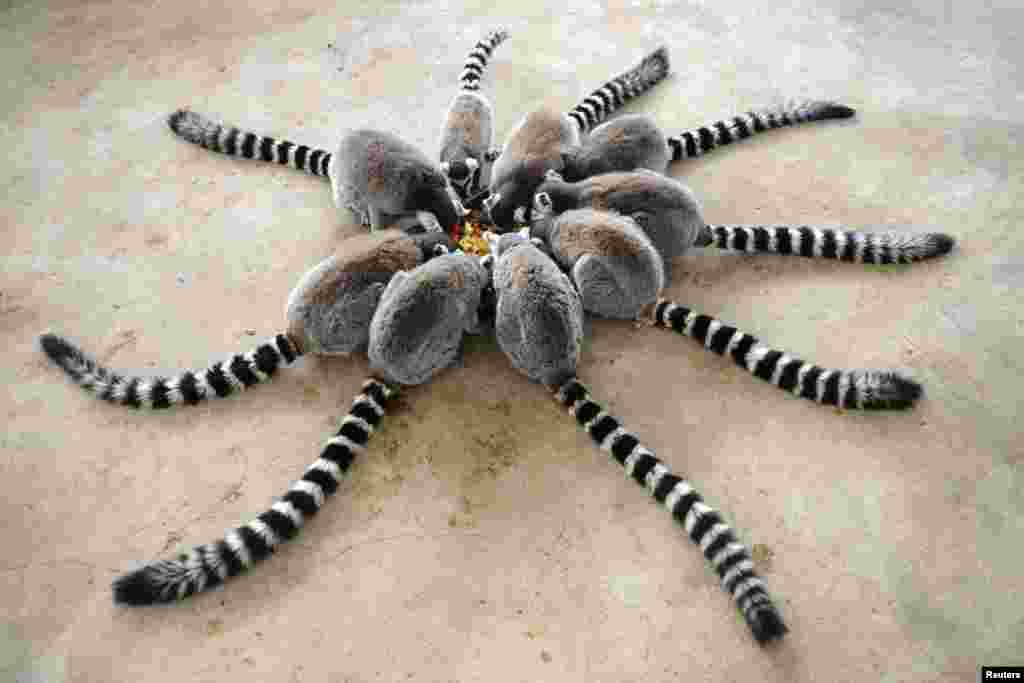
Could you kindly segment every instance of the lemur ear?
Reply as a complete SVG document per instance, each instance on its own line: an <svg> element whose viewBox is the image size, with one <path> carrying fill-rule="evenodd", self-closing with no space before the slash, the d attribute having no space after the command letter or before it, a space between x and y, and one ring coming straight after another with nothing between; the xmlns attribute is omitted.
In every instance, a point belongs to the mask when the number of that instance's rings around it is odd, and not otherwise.
<svg viewBox="0 0 1024 683"><path fill-rule="evenodd" d="M548 193L544 192L540 192L534 195L533 205L535 210L543 212L552 208L552 202Z"/></svg>
<svg viewBox="0 0 1024 683"><path fill-rule="evenodd" d="M482 203L485 209L489 210L499 203L501 199L501 193L494 193L484 199Z"/></svg>
<svg viewBox="0 0 1024 683"><path fill-rule="evenodd" d="M563 176L557 171L553 169L548 169L545 174L544 177L545 180L554 181L563 181Z"/></svg>
<svg viewBox="0 0 1024 683"><path fill-rule="evenodd" d="M469 174L475 173L479 168L479 162L474 158L470 157L465 160L465 163L469 170Z"/></svg>
<svg viewBox="0 0 1024 683"><path fill-rule="evenodd" d="M513 222L516 224L520 224L525 223L526 209L524 206L519 206L514 210L513 215Z"/></svg>
<svg viewBox="0 0 1024 683"><path fill-rule="evenodd" d="M433 252L434 256L441 256L449 253L449 250L447 246L439 243L433 247Z"/></svg>
<svg viewBox="0 0 1024 683"><path fill-rule="evenodd" d="M442 162L440 165L441 170L445 176L449 175L450 170L450 166L449 162Z"/></svg>
<svg viewBox="0 0 1024 683"><path fill-rule="evenodd" d="M493 163L502 153L501 149L493 148L484 153L484 159L486 162Z"/></svg>

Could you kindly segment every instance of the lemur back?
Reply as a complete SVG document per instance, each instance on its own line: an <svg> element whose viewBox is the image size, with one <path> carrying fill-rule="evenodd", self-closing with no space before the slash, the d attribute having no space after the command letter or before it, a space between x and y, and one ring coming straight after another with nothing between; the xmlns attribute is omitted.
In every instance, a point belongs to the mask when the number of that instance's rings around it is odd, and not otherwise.
<svg viewBox="0 0 1024 683"><path fill-rule="evenodd" d="M552 109L543 107L527 115L509 134L493 168L490 189L491 196L484 202L489 220L503 230L508 230L517 222L528 222L534 192L548 170L563 173L579 151L582 136L633 98L645 92L668 75L670 67L667 48L659 47L630 70L612 79L589 95L568 114L558 114Z"/></svg>
<svg viewBox="0 0 1024 683"><path fill-rule="evenodd" d="M693 245L704 225L698 200L688 188L678 181L646 169L636 171L597 175L575 183L568 183L556 174L549 174L537 191L549 197L555 216L570 209L587 208L615 212L632 218L651 240L663 259L666 283L669 279L671 260L683 253Z"/></svg>
<svg viewBox="0 0 1024 683"><path fill-rule="evenodd" d="M41 348L74 382L103 400L132 408L164 409L180 405L195 405L210 399L226 397L272 378L279 368L287 366L304 354L339 354L365 350L369 341L372 318L386 285L397 272L414 267L455 248L451 238L443 233L408 235L392 230L353 237L344 241L335 254L307 272L289 295L286 307L287 329L249 352L234 355L201 371L186 370L168 378L126 377L100 365L64 338L51 334L41 335Z"/></svg>
<svg viewBox="0 0 1024 683"><path fill-rule="evenodd" d="M479 332L478 312L482 292L489 279L489 274L477 258L461 253L454 253L438 257L410 271L396 273L382 295L376 312L370 325L368 353L372 367L390 381L408 385L422 384L438 372L458 361L463 334Z"/></svg>
<svg viewBox="0 0 1024 683"><path fill-rule="evenodd" d="M543 192L536 195L530 234L546 243L558 264L570 274L587 312L608 318L635 319L645 306L653 305L664 285L664 263L655 246L631 218L616 213L589 209L569 210L557 216L552 215L550 199Z"/></svg>
<svg viewBox="0 0 1024 683"><path fill-rule="evenodd" d="M497 299L495 329L497 341L514 366L532 380L556 387L574 375L583 337L583 310L579 295L569 280L549 257L521 235L513 233L502 236L495 251L493 278Z"/></svg>
<svg viewBox="0 0 1024 683"><path fill-rule="evenodd" d="M507 31L499 30L490 33L475 46L468 56L460 77L460 90L453 99L447 111L440 138L440 156L441 168L463 201L489 184L491 163L495 154L492 149L494 137L493 105L480 91L480 81L493 50L508 38Z"/></svg>
<svg viewBox="0 0 1024 683"><path fill-rule="evenodd" d="M665 135L650 116L642 114L620 116L597 127L583 140L580 148L563 174L566 181L575 182L594 175L619 171L630 171L643 168L662 174L667 170L671 156L671 150Z"/></svg>

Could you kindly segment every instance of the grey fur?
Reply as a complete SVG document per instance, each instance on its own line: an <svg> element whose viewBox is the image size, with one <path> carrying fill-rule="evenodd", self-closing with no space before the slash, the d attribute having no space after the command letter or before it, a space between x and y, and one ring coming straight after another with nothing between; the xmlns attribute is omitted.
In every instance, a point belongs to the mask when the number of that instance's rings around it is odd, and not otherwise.
<svg viewBox="0 0 1024 683"><path fill-rule="evenodd" d="M671 150L664 134L652 117L642 114L621 116L595 128L583 142L572 163L568 165L563 176L570 181L578 181L594 175L619 171L630 171L640 168L645 168L661 174L666 171L671 158Z"/></svg>
<svg viewBox="0 0 1024 683"><path fill-rule="evenodd" d="M371 321L388 282L400 271L413 269L433 257L435 245L441 245L448 251L455 249L454 242L444 232L408 235L395 229L351 237L344 241L336 253L307 272L291 292L286 307L289 336L297 341L306 353L337 354L363 351L367 348Z"/></svg>
<svg viewBox="0 0 1024 683"><path fill-rule="evenodd" d="M577 208L590 208L615 212L632 218L651 240L663 259L665 271L665 284L670 280L670 260L680 255L692 246L704 225L698 200L686 186L676 180L646 169L630 172L602 174L574 183L568 183L556 174L550 173L536 191L550 196L555 215Z"/></svg>
<svg viewBox="0 0 1024 683"><path fill-rule="evenodd" d="M490 33L475 46L468 56L460 80L460 89L451 102L442 127L440 138L440 156L441 168L462 201L489 185L492 147L494 138L493 105L479 90L479 82L492 51L509 37L507 31L499 30Z"/></svg>
<svg viewBox="0 0 1024 683"><path fill-rule="evenodd" d="M574 376L583 338L583 308L578 294L567 277L550 258L528 240L517 234L502 235L494 265L493 282L498 297L495 324L497 342L514 366L533 380L550 386L559 384Z"/></svg>
<svg viewBox="0 0 1024 683"><path fill-rule="evenodd" d="M489 274L476 258L459 252L438 257L411 271L396 273L381 296L379 306L370 324L368 353L372 367L390 381L407 385L426 383L437 372L454 364L460 356L462 335L466 332L478 332L480 328L478 314L482 291L488 282Z"/></svg>
<svg viewBox="0 0 1024 683"><path fill-rule="evenodd" d="M391 133L369 129L355 129L344 134L332 162L330 175L335 206L352 209L373 230L377 230L402 217L421 210L433 213L442 227L447 231L463 221L463 211L440 168L417 148Z"/></svg>
<svg viewBox="0 0 1024 683"><path fill-rule="evenodd" d="M635 319L644 307L653 304L664 286L664 262L653 243L631 218L614 213L589 209L570 210L555 217L544 193L538 193L535 198L531 235L542 239L549 247L556 261L571 274L586 311L606 318Z"/></svg>
<svg viewBox="0 0 1024 683"><path fill-rule="evenodd" d="M489 220L502 230L512 229L514 222L513 216L518 207L530 207L534 192L548 171L560 172L564 169L566 160L574 154L580 143L579 131L575 122L566 114L561 114L551 108L543 107L527 114L508 135L498 158L493 167L490 188L491 196L483 203Z"/></svg>

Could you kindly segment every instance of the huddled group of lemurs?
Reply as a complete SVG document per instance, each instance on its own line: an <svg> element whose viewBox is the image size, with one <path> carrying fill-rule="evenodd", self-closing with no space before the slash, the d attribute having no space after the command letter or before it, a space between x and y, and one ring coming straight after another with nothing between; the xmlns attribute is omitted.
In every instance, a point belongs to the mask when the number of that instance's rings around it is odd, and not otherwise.
<svg viewBox="0 0 1024 683"><path fill-rule="evenodd" d="M855 110L830 101L808 101L750 112L668 137L648 114L610 116L669 75L668 49L661 47L593 92L567 114L543 106L527 112L498 148L494 144L494 107L479 89L488 60L509 34L496 30L474 45L461 72L458 89L444 117L436 161L393 132L362 128L344 133L335 153L257 134L181 109L167 119L171 130L181 138L220 153L281 164L330 179L335 205L351 211L370 232L344 240L335 253L304 274L287 299L285 329L246 354L168 378L125 377L99 365L61 336L44 334L41 349L77 383L107 402L153 410L226 396L266 380L304 354L367 353L374 372L316 461L269 510L220 539L169 560L156 561L117 579L113 588L117 603L136 605L171 602L218 585L273 552L319 510L381 422L389 402L400 386L421 384L458 361L465 334L492 334L515 368L548 388L585 431L682 524L718 575L759 643L781 637L787 629L746 547L687 480L676 475L592 399L576 375L586 312L596 317L639 320L683 334L794 395L846 409L908 408L922 393L919 384L895 372L826 369L774 349L753 336L661 296L672 275L671 260L696 246L750 253L776 253L872 264L908 263L948 253L954 241L944 233L862 232L803 226L725 226L705 224L695 192L666 174L670 164L772 129L810 121L851 117ZM452 234L476 210L489 227L490 255L464 254Z"/></svg>

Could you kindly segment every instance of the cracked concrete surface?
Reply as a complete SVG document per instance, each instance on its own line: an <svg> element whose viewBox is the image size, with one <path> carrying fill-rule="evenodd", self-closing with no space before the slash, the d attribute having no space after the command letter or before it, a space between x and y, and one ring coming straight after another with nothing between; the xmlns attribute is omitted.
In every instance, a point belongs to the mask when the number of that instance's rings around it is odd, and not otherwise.
<svg viewBox="0 0 1024 683"><path fill-rule="evenodd" d="M4 346L0 598L0 679L20 681L668 681L672 680L855 681L975 680L981 664L1024 664L1023 448L1019 422L1024 261L1020 235L1024 115L1018 2L958 3L799 0L784 7L683 3L570 3L559 17L541 2L519 2L513 17L486 3L319 3L258 0L244 8L165 2L6 2L0 10L0 137L5 151L0 332ZM200 408L145 415L102 404L70 385L37 349L37 335L47 329L66 334L119 370L152 374L205 365L279 330L286 295L299 275L357 230L332 208L327 183L286 169L218 157L173 138L163 117L183 105L253 129L327 147L344 124L393 129L430 152L464 56L479 35L502 24L511 30L485 78L502 136L532 104L550 97L565 107L660 42L670 46L675 76L635 104L672 131L787 97L832 96L858 108L858 118L769 134L671 169L698 192L710 222L932 226L960 239L951 257L905 269L694 252L678 261L670 295L822 365L907 369L926 385L926 400L904 414L843 414L789 397L681 338L624 324L593 322L580 371L598 396L676 470L691 477L752 547L793 631L780 646L759 650L702 559L671 520L488 343L476 344L462 367L409 394L340 491L298 540L249 575L205 596L169 608L128 610L111 605L109 581L138 564L211 539L263 509L314 457L366 374L365 360L306 360L268 386Z"/></svg>

